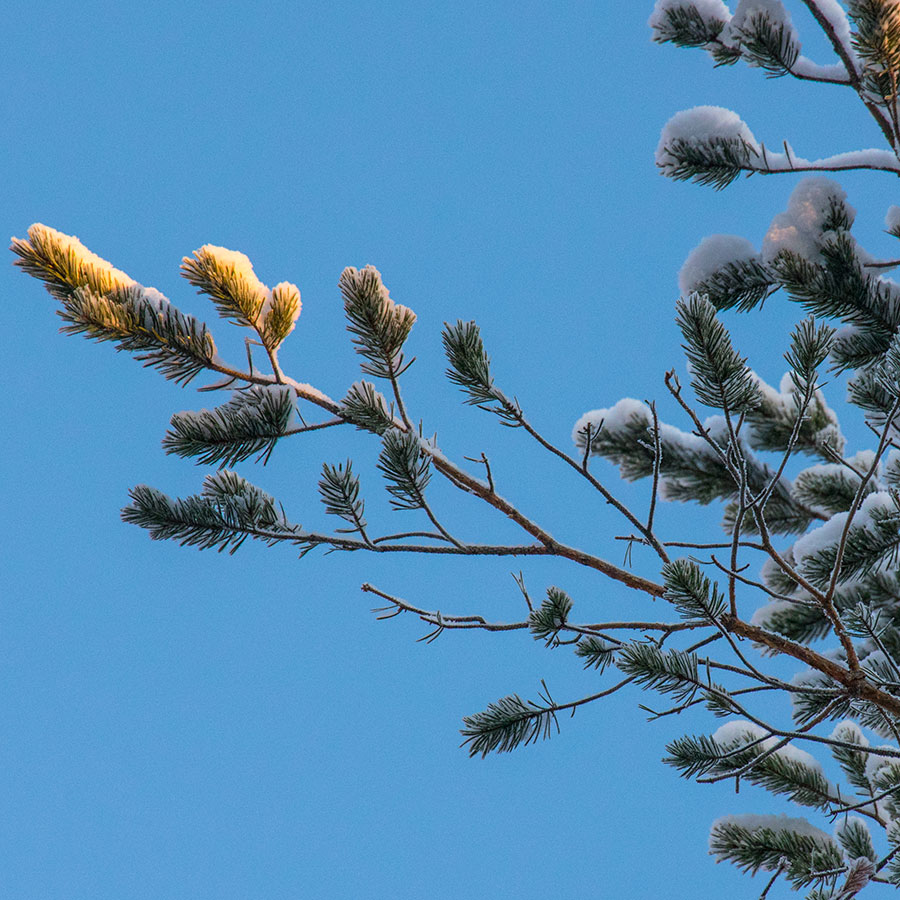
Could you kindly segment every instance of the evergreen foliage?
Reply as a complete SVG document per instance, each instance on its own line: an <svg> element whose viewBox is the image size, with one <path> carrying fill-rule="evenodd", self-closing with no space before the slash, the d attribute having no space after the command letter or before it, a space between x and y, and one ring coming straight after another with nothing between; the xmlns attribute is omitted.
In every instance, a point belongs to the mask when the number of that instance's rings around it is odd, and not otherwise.
<svg viewBox="0 0 900 900"><path fill-rule="evenodd" d="M278 440L286 434L288 424L295 408L293 391L285 385L275 385L268 387L253 385L245 391L236 392L230 401L216 409L176 413L171 420L171 430L162 438L165 452L184 457L197 457L198 464L218 463L224 466L234 465L256 454L263 461L270 456Z"/></svg>
<svg viewBox="0 0 900 900"><path fill-rule="evenodd" d="M368 518L354 461L323 465L317 487L326 514L341 520L341 527L319 532L290 523L278 501L227 467L205 477L200 493L177 500L145 484L135 487L121 517L157 539L233 552L249 537L271 544L285 542L303 554L314 549L465 556L551 556L657 600L657 620L577 621L570 595L551 585L537 606L517 576L528 613L512 622L422 608L367 584L363 588L383 598L382 619L410 612L429 627L428 642L453 629L526 632L549 648L570 646L600 690L576 700L557 703L544 683L536 702L512 693L463 719L463 745L472 756L511 751L559 731L560 715L631 685L657 693L671 706L647 712L655 719L692 710L722 722L718 731L670 740L664 761L688 779L751 784L808 810L833 826L834 838L802 818L728 815L711 826L710 852L750 873L767 872L763 897L782 878L814 900L852 898L870 886L900 883L900 424L900 288L883 274L900 260L875 261L854 236L855 214L837 183L818 177L798 182L785 211L777 213L761 247L730 259L696 248L675 317L683 336L690 390L672 370L664 378L672 423L660 419L657 403L627 399L579 418L569 449L540 433L516 398L495 385L486 346L476 322L445 323L442 336L448 380L463 391L464 401L517 430L511 439L532 440L623 518L628 565L610 562L619 545L584 531L585 550L565 543L496 489L488 457L451 460L408 409L401 389L415 312L394 302L375 267L346 268L338 280L350 337L365 376L387 382L355 381L340 402L282 372L277 355L301 313L300 291L289 282L266 288L244 254L207 244L182 261L182 273L226 320L255 332L272 370L242 369L221 359L207 327L93 253L74 238L38 224L12 243L16 266L42 282L58 304L64 332L110 342L182 385L202 373L217 378L205 390L235 388L231 399L213 409L175 414L163 442L165 451L220 467L265 460L293 434L346 424L379 437L377 460L392 508L424 517L428 529L390 533ZM715 0L659 0L650 18L655 41L708 51L718 66L744 62L768 74L841 86L875 120L890 148L810 161L766 150L734 114L711 106L689 112L664 130L656 162L667 177L724 188L742 173L830 172L854 168L900 173L900 13L894 0L804 0L835 53L835 65L820 67L801 55L801 36L779 0L743 0L733 12ZM777 390L764 382L735 347L728 327L734 315L762 316L780 297L799 304L808 316L780 343L788 371ZM519 543L464 542L450 533L425 495L433 479L483 505L521 535ZM660 500L723 505L721 532L662 534L655 513ZM873 432L872 448L849 454L837 415L826 400L825 370L848 379L848 411ZM616 495L609 462L626 481L646 481L646 510L634 510ZM331 416L317 423L291 426L299 399ZM639 573L630 567L634 545L655 556ZM789 681L768 657L794 661ZM830 781L820 758L844 779Z"/></svg>

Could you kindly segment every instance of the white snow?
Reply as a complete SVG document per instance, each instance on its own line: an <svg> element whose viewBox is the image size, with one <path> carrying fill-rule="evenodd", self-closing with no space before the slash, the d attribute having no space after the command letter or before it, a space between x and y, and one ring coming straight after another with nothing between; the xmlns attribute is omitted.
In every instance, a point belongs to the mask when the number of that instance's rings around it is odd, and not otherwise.
<svg viewBox="0 0 900 900"><path fill-rule="evenodd" d="M54 246L63 254L71 253L83 267L103 272L113 281L120 286L127 287L135 284L134 280L125 273L117 269L110 263L85 247L76 236L65 234L41 223L35 223L28 230L29 238L34 246Z"/></svg>
<svg viewBox="0 0 900 900"><path fill-rule="evenodd" d="M758 257L758 252L752 242L740 236L723 234L714 234L703 239L700 244L691 251L680 270L678 277L679 289L685 295L694 291L698 285L705 281L713 274L732 262L742 262Z"/></svg>
<svg viewBox="0 0 900 900"><path fill-rule="evenodd" d="M850 720L844 720L836 725L830 736L832 739L851 743L858 744L862 747L869 747L869 742L856 723Z"/></svg>
<svg viewBox="0 0 900 900"><path fill-rule="evenodd" d="M739 814L730 814L715 820L711 827L711 835L717 828L729 825L735 825L750 830L765 828L775 831L789 831L799 835L807 836L831 844L831 837L804 819L779 815Z"/></svg>
<svg viewBox="0 0 900 900"><path fill-rule="evenodd" d="M677 161L666 149L672 142L679 139L698 142L714 138L739 138L746 142L754 151L759 151L759 146L749 128L736 113L723 107L711 106L697 106L677 113L668 121L662 130L655 157L657 166L665 173L677 165Z"/></svg>
<svg viewBox="0 0 900 900"><path fill-rule="evenodd" d="M211 244L205 244L195 253L209 256L214 260L224 269L232 269L235 275L243 280L260 294L265 296L269 295L269 289L257 278L250 260L244 253Z"/></svg>
<svg viewBox="0 0 900 900"><path fill-rule="evenodd" d="M869 167L879 169L887 169L893 171L900 171L896 156L890 151L872 148L844 152L814 161L812 165L834 169L853 168L862 168Z"/></svg>
<svg viewBox="0 0 900 900"><path fill-rule="evenodd" d="M714 741L729 750L762 739L756 746L760 753L769 750L778 743L780 739L772 736L766 737L767 732L762 728L754 723L743 720L735 720L724 723L712 736ZM773 755L798 763L821 774L823 769L816 758L792 744L788 744L775 751Z"/></svg>
<svg viewBox="0 0 900 900"><path fill-rule="evenodd" d="M853 456L848 459L848 462L859 471L864 473L872 467L875 461L875 451L870 449L864 449L859 451Z"/></svg>
<svg viewBox="0 0 900 900"><path fill-rule="evenodd" d="M834 31L836 36L847 49L852 53L850 49L850 25L845 11L837 0L817 0L816 5L821 13L828 21Z"/></svg>
<svg viewBox="0 0 900 900"><path fill-rule="evenodd" d="M720 0L657 0L647 24L652 28L664 26L666 21L665 14L667 10L693 6L705 21L717 19L726 23L731 18L731 14L727 6Z"/></svg>
<svg viewBox="0 0 900 900"><path fill-rule="evenodd" d="M829 212L832 202L843 202L847 197L840 185L827 177L805 178L797 184L789 199L787 210L775 216L765 236L761 255L765 262L770 262L782 251L791 251L807 258L815 258L819 255L822 233L822 224Z"/></svg>
<svg viewBox="0 0 900 900"><path fill-rule="evenodd" d="M793 546L793 554L802 573L804 560L838 543L849 513L843 512L834 515L822 525L798 539ZM876 511L894 512L896 509L889 491L877 491L867 496L854 516L852 525L853 529L866 528L873 524L872 513Z"/></svg>
<svg viewBox="0 0 900 900"><path fill-rule="evenodd" d="M765 736L766 732L754 723L744 720L731 720L720 726L711 737L718 744L726 745L729 749L736 745L749 743Z"/></svg>
<svg viewBox="0 0 900 900"><path fill-rule="evenodd" d="M890 231L900 228L900 206L894 205L891 205L888 210L885 217L885 227Z"/></svg>
<svg viewBox="0 0 900 900"><path fill-rule="evenodd" d="M755 20L766 17L777 26L782 24L790 34L792 42L798 42L796 31L792 25L790 15L779 0L740 0L735 13L720 35L720 40L727 44L736 45L740 43L742 29L752 32Z"/></svg>
<svg viewBox="0 0 900 900"><path fill-rule="evenodd" d="M141 300L154 309L157 313L161 313L170 306L170 301L161 292L154 288L141 286L140 291Z"/></svg>
<svg viewBox="0 0 900 900"><path fill-rule="evenodd" d="M889 151L878 149L866 149L850 151L814 160L798 156L788 144L786 153L776 152L766 147L762 148L758 165L760 169L770 172L790 172L809 169L839 171L861 168L870 168L900 173L900 167L895 156Z"/></svg>
<svg viewBox="0 0 900 900"><path fill-rule="evenodd" d="M870 782L875 782L882 773L889 776L892 782L896 782L896 774L890 775L890 770L895 770L900 769L900 759L871 754L866 758L865 773ZM888 745L882 745L875 749L897 752L896 746Z"/></svg>
<svg viewBox="0 0 900 900"><path fill-rule="evenodd" d="M841 63L827 64L818 64L802 54L796 60L790 72L801 77L822 79L834 82L849 83L849 77L845 66Z"/></svg>
<svg viewBox="0 0 900 900"><path fill-rule="evenodd" d="M589 424L592 435L596 435L601 429L605 431L618 430L630 425L630 420L637 418L643 419L649 428L652 421L652 417L649 407L642 402L631 398L624 398L608 409L598 409L584 413L578 420L573 428L572 437L573 441L576 445L583 446L583 438L579 442L579 436Z"/></svg>
<svg viewBox="0 0 900 900"><path fill-rule="evenodd" d="M296 302L293 313L292 320L292 324L286 334L290 334L294 329L297 320L301 312L302 308L301 295L299 289L295 284L288 282L281 282L274 287L268 294L263 304L259 314L259 322L264 323L275 301L281 299L289 299L292 294L296 296Z"/></svg>
<svg viewBox="0 0 900 900"><path fill-rule="evenodd" d="M807 605L794 599L780 599L771 601L756 609L750 620L750 624L760 627L766 628L770 627L771 617L781 612Z"/></svg>

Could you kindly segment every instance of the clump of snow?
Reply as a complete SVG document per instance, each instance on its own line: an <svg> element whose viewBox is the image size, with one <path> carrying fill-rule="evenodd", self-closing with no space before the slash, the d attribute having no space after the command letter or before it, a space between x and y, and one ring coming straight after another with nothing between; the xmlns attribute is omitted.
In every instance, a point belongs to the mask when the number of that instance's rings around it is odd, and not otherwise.
<svg viewBox="0 0 900 900"><path fill-rule="evenodd" d="M657 166L661 168L665 174L678 165L678 160L666 149L675 141L700 142L716 138L742 140L758 153L760 148L750 129L736 113L723 107L711 106L699 106L676 113L666 124L662 130L655 157Z"/></svg>
<svg viewBox="0 0 900 900"><path fill-rule="evenodd" d="M28 230L29 239L36 248L46 248L53 247L63 255L71 254L84 269L103 273L118 286L127 287L135 284L134 280L125 273L117 269L109 262L91 251L81 243L77 236L65 234L41 223L35 223Z"/></svg>
<svg viewBox="0 0 900 900"><path fill-rule="evenodd" d="M900 229L900 206L893 205L888 208L884 223L887 230L892 232Z"/></svg>
<svg viewBox="0 0 900 900"><path fill-rule="evenodd" d="M791 195L786 211L775 216L765 236L762 251L763 261L770 262L782 251L790 251L809 259L817 258L821 245L823 225L834 204L844 204L852 216L856 212L845 205L846 195L841 186L827 177L806 178L798 183Z"/></svg>
<svg viewBox="0 0 900 900"><path fill-rule="evenodd" d="M796 60L791 69L792 74L802 78L819 79L840 83L850 83L846 67L842 63L826 64L820 64L816 63L805 56L801 55Z"/></svg>
<svg viewBox="0 0 900 900"><path fill-rule="evenodd" d="M810 837L822 842L831 843L830 836L804 819L783 815L731 814L722 817L714 821L711 827L711 852L712 850L712 839L717 829L733 825L752 831L764 828L774 831L788 831L798 835Z"/></svg>
<svg viewBox="0 0 900 900"><path fill-rule="evenodd" d="M572 434L573 442L580 446L584 445L584 432L589 424L592 436L598 434L601 429L606 431L619 430L630 426L635 418L643 420L649 428L652 421L652 417L649 407L643 402L630 398L624 398L608 409L599 409L587 412L581 416L574 426Z"/></svg>
<svg viewBox="0 0 900 900"><path fill-rule="evenodd" d="M666 26L666 11L693 6L704 21L716 20L727 22L731 18L731 14L727 6L720 0L657 0L647 24L654 29Z"/></svg>
<svg viewBox="0 0 900 900"><path fill-rule="evenodd" d="M235 277L245 282L248 287L265 301L271 296L270 289L258 279L254 271L252 263L244 253L207 243L195 252L195 256L207 256L214 260L218 266L224 270L230 269Z"/></svg>
<svg viewBox="0 0 900 900"><path fill-rule="evenodd" d="M896 157L892 152L875 148L848 151L830 156L814 162L813 164L836 170L849 168L870 167L876 169L886 169L895 172L899 171Z"/></svg>
<svg viewBox="0 0 900 900"><path fill-rule="evenodd" d="M804 560L817 554L826 549L837 545L843 532L849 512L842 512L834 515L820 526L797 540L793 546L793 554L802 573L804 567ZM873 525L873 513L878 512L894 513L896 509L890 493L886 491L876 491L867 496L853 518L853 529L868 528Z"/></svg>
<svg viewBox="0 0 900 900"><path fill-rule="evenodd" d="M299 289L295 284L288 282L281 282L269 291L259 313L259 321L264 324L275 301L290 302L292 295L296 298L292 313L292 323L285 336L292 332L302 309L301 295Z"/></svg>
<svg viewBox="0 0 900 900"><path fill-rule="evenodd" d="M868 449L864 449L859 451L853 456L848 459L848 462L855 468L860 471L865 472L872 468L876 455L874 450Z"/></svg>
<svg viewBox="0 0 900 900"><path fill-rule="evenodd" d="M869 742L857 724L850 720L844 720L836 725L830 736L832 739L836 740L860 745L862 747L869 747Z"/></svg>
<svg viewBox="0 0 900 900"><path fill-rule="evenodd" d="M704 238L699 245L690 252L679 273L679 289L682 294L689 294L716 272L730 263L744 262L757 257L758 253L752 242L738 235L714 234Z"/></svg>
<svg viewBox="0 0 900 900"><path fill-rule="evenodd" d="M770 750L781 740L767 735L766 731L754 723L743 720L733 720L725 723L712 735L714 741L730 750L746 744L758 742L755 747L760 753ZM773 752L775 756L798 763L821 774L822 770L821 763L814 757L790 743Z"/></svg>
<svg viewBox="0 0 900 900"><path fill-rule="evenodd" d="M790 15L779 0L741 0L733 16L720 35L720 40L727 44L736 45L742 40L742 32L754 33L756 22L766 17L776 27L782 25L792 41L797 43L797 34L792 24Z"/></svg>
<svg viewBox="0 0 900 900"><path fill-rule="evenodd" d="M164 312L170 305L169 300L159 291L152 287L146 287L140 286L140 296L141 300L151 307L158 313Z"/></svg>
<svg viewBox="0 0 900 900"><path fill-rule="evenodd" d="M754 723L744 720L730 720L721 725L712 736L713 740L717 743L722 744L748 743L753 740L764 737L766 733L763 729Z"/></svg>
<svg viewBox="0 0 900 900"><path fill-rule="evenodd" d="M871 754L866 758L865 773L868 780L874 784L879 780L879 776L883 776L892 783L896 783L900 772L900 759ZM875 749L890 751L895 754L897 747L889 745L882 745Z"/></svg>
<svg viewBox="0 0 900 900"><path fill-rule="evenodd" d="M750 620L750 624L760 627L767 628L771 628L771 619L778 614L806 605L792 599L778 599L765 604L755 610Z"/></svg>
<svg viewBox="0 0 900 900"><path fill-rule="evenodd" d="M850 25L845 11L837 0L817 0L816 6L829 23L835 34L848 51L850 50L851 32Z"/></svg>

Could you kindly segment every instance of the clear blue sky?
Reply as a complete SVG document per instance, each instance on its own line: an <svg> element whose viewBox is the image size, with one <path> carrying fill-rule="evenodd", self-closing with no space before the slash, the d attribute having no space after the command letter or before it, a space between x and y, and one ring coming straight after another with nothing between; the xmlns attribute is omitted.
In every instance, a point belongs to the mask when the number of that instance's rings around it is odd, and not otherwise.
<svg viewBox="0 0 900 900"><path fill-rule="evenodd" d="M164 455L158 444L172 412L209 405L209 396L179 389L110 348L59 336L50 296L8 264L0 270L5 357L0 675L0 896L23 900L354 898L606 898L754 896L761 888L705 856L709 822L725 812L781 810L760 791L688 785L659 763L666 739L711 725L701 717L647 725L634 692L585 709L548 743L481 762L458 748L460 719L509 692L534 697L544 677L557 699L573 699L606 684L563 649L551 653L522 633L446 635L430 646L414 642L424 631L412 618L376 622L358 585L366 580L421 605L504 620L523 616L510 562L309 555L248 544L233 558L157 543L117 518L129 487L142 481L182 496L195 490L207 470ZM335 283L344 265L378 265L394 298L418 312L406 392L412 412L453 456L490 454L500 489L562 537L620 561L619 523L568 474L490 417L458 404L456 391L441 378L440 323L458 318L479 320L500 381L545 432L564 445L579 414L623 397L662 398L664 369L683 365L673 320L677 268L706 233L731 231L758 241L791 192L791 177L743 180L722 193L660 179L652 163L659 130L674 111L706 102L735 108L772 147L786 137L807 158L879 144L874 126L837 90L770 81L744 67L715 71L704 55L651 44L645 24L652 2L361 2L242 4L33 0L5 17L1 225L19 237L36 220L77 235L93 250L211 324L225 353L239 359L240 337L177 275L180 258L208 241L246 252L264 282L295 281L303 291L304 313L282 356L287 371L339 397L357 374ZM364 475L371 517L393 531L416 520L390 514L372 465L377 448L361 434L324 432L279 447L267 469L239 469L282 500L294 521L324 527L315 487L321 462L353 456ZM554 583L570 592L583 619L654 614L651 604L570 565L522 564L535 595ZM780 377L783 330L799 312L780 303L736 324L738 339L767 379ZM887 176L844 178L872 252L890 252L880 222L897 194ZM506 525L436 488L435 503L462 534L505 538ZM665 506L660 515L670 535L689 526L713 535L716 518Z"/></svg>

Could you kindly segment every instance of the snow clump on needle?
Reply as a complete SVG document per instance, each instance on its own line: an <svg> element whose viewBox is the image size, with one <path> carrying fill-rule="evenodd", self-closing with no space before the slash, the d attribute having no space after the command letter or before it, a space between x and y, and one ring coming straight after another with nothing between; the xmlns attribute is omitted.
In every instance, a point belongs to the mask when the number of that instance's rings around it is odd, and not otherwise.
<svg viewBox="0 0 900 900"><path fill-rule="evenodd" d="M783 27L786 40L792 43L799 44L796 31L792 24L790 16L780 0L740 0L736 10L733 16L720 34L720 40L727 44L736 45L740 43L743 31L754 32L755 22L766 17L775 27Z"/></svg>
<svg viewBox="0 0 900 900"><path fill-rule="evenodd" d="M657 0L647 24L653 29L664 29L667 24L667 13L674 12L687 7L693 7L704 22L715 20L727 23L731 17L730 9L720 0L679 0Z"/></svg>
<svg viewBox="0 0 900 900"><path fill-rule="evenodd" d="M825 177L805 178L797 184L789 199L787 210L775 216L765 236L762 249L762 257L765 262L772 262L781 251L793 252L807 259L817 260L821 248L824 224L835 208L843 206L852 220L856 211L846 204L846 194L838 183Z"/></svg>
<svg viewBox="0 0 900 900"><path fill-rule="evenodd" d="M130 276L114 267L111 263L89 250L76 236L66 234L41 223L35 223L28 230L29 239L35 247L56 247L61 255L71 255L84 270L92 270L97 273L102 273L113 283L122 287L128 287L137 283Z"/></svg>
<svg viewBox="0 0 900 900"><path fill-rule="evenodd" d="M885 218L885 227L889 232L896 233L900 230L900 206L893 205L888 208Z"/></svg>
<svg viewBox="0 0 900 900"><path fill-rule="evenodd" d="M667 122L662 131L655 155L656 164L666 174L673 172L680 164L678 159L669 152L670 145L679 140L689 143L699 143L716 139L741 141L749 147L752 152L759 153L760 147L750 129L737 113L723 107L713 106L697 106L677 113Z"/></svg>
<svg viewBox="0 0 900 900"><path fill-rule="evenodd" d="M714 234L703 239L699 245L692 250L683 264L678 276L679 289L682 294L686 295L691 293L711 276L729 264L744 262L757 257L758 253L752 242L740 236L723 234Z"/></svg>

